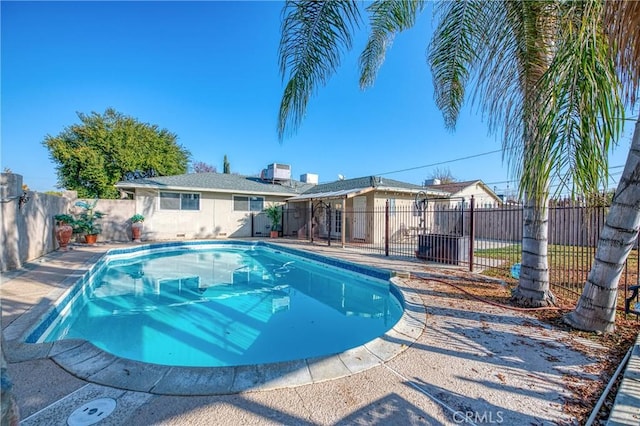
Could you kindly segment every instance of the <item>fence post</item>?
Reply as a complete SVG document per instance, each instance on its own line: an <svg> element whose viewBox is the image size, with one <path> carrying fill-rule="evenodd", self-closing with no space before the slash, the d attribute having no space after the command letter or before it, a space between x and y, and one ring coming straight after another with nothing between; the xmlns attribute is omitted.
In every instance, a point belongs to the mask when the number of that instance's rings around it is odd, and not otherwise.
<svg viewBox="0 0 640 426"><path fill-rule="evenodd" d="M390 206L389 200L387 198L385 205L385 256L389 257L389 224L390 216L389 212Z"/></svg>
<svg viewBox="0 0 640 426"><path fill-rule="evenodd" d="M328 242L328 246L331 246L331 225L332 221L331 212L331 207L329 203L325 203L327 211L328 219L328 239L327 237Z"/></svg>
<svg viewBox="0 0 640 426"><path fill-rule="evenodd" d="M282 207L282 224L281 228L283 237L287 235L287 233L291 234L291 232L289 232L289 222L290 224L289 215L289 208L288 201L286 201L284 205Z"/></svg>
<svg viewBox="0 0 640 426"><path fill-rule="evenodd" d="M341 245L343 249L345 248L346 244L346 199L347 201L346 194L345 196L342 200L341 219Z"/></svg>
<svg viewBox="0 0 640 426"><path fill-rule="evenodd" d="M470 224L469 247L469 271L473 273L474 259L474 246L475 232L474 227L475 217L474 210L475 200L472 194L470 201Z"/></svg>
<svg viewBox="0 0 640 426"><path fill-rule="evenodd" d="M310 227L309 233L310 231L310 240L312 244L314 241L314 227L315 209L313 203L313 199L311 199L310 207L311 209L311 213L310 218L311 216L310 224L309 229Z"/></svg>
<svg viewBox="0 0 640 426"><path fill-rule="evenodd" d="M255 217L255 213L252 212L251 215L251 237L255 237L254 221Z"/></svg>

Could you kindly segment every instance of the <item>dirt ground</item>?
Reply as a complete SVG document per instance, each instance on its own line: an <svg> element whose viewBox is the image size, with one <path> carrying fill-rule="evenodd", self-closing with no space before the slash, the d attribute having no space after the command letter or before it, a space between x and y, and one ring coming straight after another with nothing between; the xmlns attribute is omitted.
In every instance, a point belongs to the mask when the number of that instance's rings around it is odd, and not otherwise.
<svg viewBox="0 0 640 426"><path fill-rule="evenodd" d="M514 284L506 283L499 285L489 278L485 281L477 275L455 272L449 278L438 277L436 286L441 292L449 294L455 290L461 299L474 299L481 303L493 304L529 314L552 327L566 332L571 336L590 340L606 348L604 353L598 354L599 362L589 372L598 376L598 380L584 380L567 374L564 378L567 388L572 391L572 395L565 398L563 412L578 419L579 423L583 424L591 414L593 409L608 383L629 349L634 343L637 337L640 320L633 315L625 315L623 311L618 312L616 318L616 332L607 334L580 331L571 328L562 320L563 316L574 308L574 304L558 297L556 308L524 310L512 304L510 297ZM594 424L605 424L614 401L622 375L620 375L614 384L599 412ZM577 350L593 355L590 349L570 337L564 342Z"/></svg>

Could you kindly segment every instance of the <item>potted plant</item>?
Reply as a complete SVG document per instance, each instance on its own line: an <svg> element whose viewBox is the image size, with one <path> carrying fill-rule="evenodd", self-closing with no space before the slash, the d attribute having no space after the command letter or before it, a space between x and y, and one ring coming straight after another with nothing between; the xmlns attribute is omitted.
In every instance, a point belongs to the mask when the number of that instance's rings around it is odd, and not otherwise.
<svg viewBox="0 0 640 426"><path fill-rule="evenodd" d="M60 249L64 251L68 250L68 245L71 239L73 232L74 219L72 215L68 214L58 214L53 216L56 223L55 233L58 244Z"/></svg>
<svg viewBox="0 0 640 426"><path fill-rule="evenodd" d="M141 237L143 226L144 219L145 219L143 215L137 213L130 218L131 223L132 223L131 227L132 231L132 240L135 242L141 242Z"/></svg>
<svg viewBox="0 0 640 426"><path fill-rule="evenodd" d="M273 238L277 238L281 223L282 215L282 210L280 206L274 204L265 209L265 213L271 222L271 226L270 237Z"/></svg>
<svg viewBox="0 0 640 426"><path fill-rule="evenodd" d="M97 240L97 235L101 233L102 229L100 224L96 222L106 214L95 209L98 200L96 199L91 203L80 201L76 202L75 205L80 207L83 209L77 216L74 222L75 231L84 233L85 242L88 244L95 244Z"/></svg>

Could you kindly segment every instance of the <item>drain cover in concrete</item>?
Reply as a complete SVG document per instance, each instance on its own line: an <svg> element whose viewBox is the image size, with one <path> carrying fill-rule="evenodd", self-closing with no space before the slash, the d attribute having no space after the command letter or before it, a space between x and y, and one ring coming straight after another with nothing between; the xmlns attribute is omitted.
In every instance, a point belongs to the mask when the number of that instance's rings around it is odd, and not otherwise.
<svg viewBox="0 0 640 426"><path fill-rule="evenodd" d="M88 402L76 410L68 417L67 422L68 426L85 426L95 424L108 416L112 413L116 406L116 401L111 398L100 398Z"/></svg>

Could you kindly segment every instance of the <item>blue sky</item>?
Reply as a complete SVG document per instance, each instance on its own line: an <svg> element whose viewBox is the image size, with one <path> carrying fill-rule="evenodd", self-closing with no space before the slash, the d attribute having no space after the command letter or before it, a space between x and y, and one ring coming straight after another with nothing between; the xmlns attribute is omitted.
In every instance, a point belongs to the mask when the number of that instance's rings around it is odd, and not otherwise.
<svg viewBox="0 0 640 426"><path fill-rule="evenodd" d="M435 105L430 74L425 55L432 28L431 10L425 11L414 28L397 37L373 87L363 92L358 87L357 58L365 42L366 30L364 26L352 52L346 55L338 73L311 99L306 117L298 133L278 143L276 129L278 108L284 85L279 74L277 59L282 2L13 2L1 1L1 166L24 176L24 182L34 191L55 190L56 171L42 140L79 121L76 112L103 112L108 107L178 134L178 142L192 153L192 160L214 165L221 173L224 154L228 156L232 172L254 176L272 162L291 164L294 179L305 173L318 173L320 182L334 181L340 173L348 178L377 175L419 184L431 177L436 168L448 169L457 180L482 179L501 194L515 186L500 152L439 165L435 164L500 150L500 140L487 134L487 128L476 111L468 107L461 115L455 132L446 131L442 117ZM633 126L628 121L624 135L611 157L611 167L624 165ZM622 167L611 169L615 185Z"/></svg>

